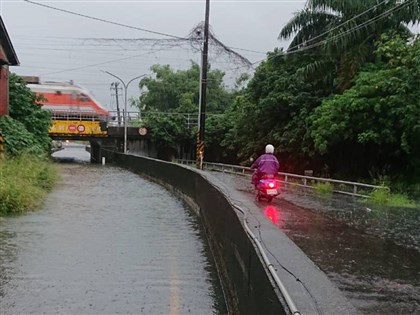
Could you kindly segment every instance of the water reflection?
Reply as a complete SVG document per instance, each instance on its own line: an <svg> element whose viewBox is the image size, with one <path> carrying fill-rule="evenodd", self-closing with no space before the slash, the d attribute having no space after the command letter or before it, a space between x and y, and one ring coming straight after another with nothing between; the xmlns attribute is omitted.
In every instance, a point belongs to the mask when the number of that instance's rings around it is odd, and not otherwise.
<svg viewBox="0 0 420 315"><path fill-rule="evenodd" d="M86 149L86 144L81 143L69 142L65 142L63 145L62 150L55 152L51 155L54 161L61 163L90 163L90 153Z"/></svg>
<svg viewBox="0 0 420 315"><path fill-rule="evenodd" d="M271 203L275 208L267 208L266 204L258 203L261 212L272 222L286 233L329 277L343 292L358 309L361 314L420 314L420 209L380 209L344 196L334 195L329 198L318 198L311 192L303 191L293 188L288 190L283 188L280 196ZM218 172L217 177L229 187L234 187L242 193L243 199L254 200L253 190L248 188L250 179Z"/></svg>
<svg viewBox="0 0 420 315"><path fill-rule="evenodd" d="M420 251L420 209L410 208L402 208L379 205L373 205L362 199L335 194L330 196L315 195L305 191L293 190L295 191L283 191L282 197L287 200L295 204L321 214L335 219L365 232L371 234L387 239L407 247L413 247Z"/></svg>
<svg viewBox="0 0 420 315"><path fill-rule="evenodd" d="M275 206L271 205L265 207L264 212L265 216L277 226L280 228L283 228L284 226L284 220L282 217L280 210L278 210Z"/></svg>
<svg viewBox="0 0 420 315"><path fill-rule="evenodd" d="M405 314L420 313L420 252L412 248L406 248L395 243L364 232L321 214L302 209L279 200L273 205L265 207L263 211L267 218L280 228L332 279L353 303L362 314Z"/></svg>

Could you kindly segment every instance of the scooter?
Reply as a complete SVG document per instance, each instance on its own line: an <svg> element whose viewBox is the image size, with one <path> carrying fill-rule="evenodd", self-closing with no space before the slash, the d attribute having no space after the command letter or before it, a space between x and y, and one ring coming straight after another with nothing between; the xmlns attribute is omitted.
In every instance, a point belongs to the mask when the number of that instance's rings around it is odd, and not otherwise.
<svg viewBox="0 0 420 315"><path fill-rule="evenodd" d="M256 186L257 193L256 198L259 201L265 199L269 202L271 202L272 201L274 197L278 196L280 193L280 186L274 175L263 175L259 180Z"/></svg>

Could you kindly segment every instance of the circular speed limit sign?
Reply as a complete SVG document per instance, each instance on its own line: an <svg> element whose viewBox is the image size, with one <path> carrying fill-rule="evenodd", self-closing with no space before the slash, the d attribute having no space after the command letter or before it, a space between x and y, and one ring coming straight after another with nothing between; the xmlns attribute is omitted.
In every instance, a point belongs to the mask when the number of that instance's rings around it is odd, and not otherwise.
<svg viewBox="0 0 420 315"><path fill-rule="evenodd" d="M143 136L147 134L147 129L143 127L144 128L139 128L138 131L139 134Z"/></svg>
<svg viewBox="0 0 420 315"><path fill-rule="evenodd" d="M85 126L83 125L79 125L78 124L77 129L79 132L84 132L85 130Z"/></svg>

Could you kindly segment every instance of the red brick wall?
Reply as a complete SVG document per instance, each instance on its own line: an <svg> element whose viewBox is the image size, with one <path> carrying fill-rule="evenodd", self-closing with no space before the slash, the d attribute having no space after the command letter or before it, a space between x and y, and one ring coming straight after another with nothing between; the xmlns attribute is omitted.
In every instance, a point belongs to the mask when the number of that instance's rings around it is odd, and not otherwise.
<svg viewBox="0 0 420 315"><path fill-rule="evenodd" d="M8 87L8 66L4 65L5 66L0 66L0 116L8 115L9 112L8 107L9 102Z"/></svg>

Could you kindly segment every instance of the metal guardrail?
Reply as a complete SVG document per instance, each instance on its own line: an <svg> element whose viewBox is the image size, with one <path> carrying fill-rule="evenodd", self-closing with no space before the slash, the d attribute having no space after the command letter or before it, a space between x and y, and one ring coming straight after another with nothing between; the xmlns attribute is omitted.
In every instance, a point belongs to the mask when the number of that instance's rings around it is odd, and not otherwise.
<svg viewBox="0 0 420 315"><path fill-rule="evenodd" d="M54 120L74 120L103 121L107 121L108 119L109 118L105 115L99 114L98 113L94 111L72 110L73 111L67 110L50 110L51 114L51 118Z"/></svg>
<svg viewBox="0 0 420 315"><path fill-rule="evenodd" d="M333 192L352 196L370 198L368 193L376 189L384 189L389 191L389 188L384 186L380 186L348 181L301 175L289 173L279 172L278 175L279 176L278 180L282 183L292 186L307 187L305 188L316 189L316 184L323 183L329 183L332 187ZM253 170L249 167L217 163L204 162L203 167L208 170L234 174L245 176L252 176ZM196 161L192 160L177 160L178 163L191 166L196 164Z"/></svg>
<svg viewBox="0 0 420 315"><path fill-rule="evenodd" d="M185 113L175 112L153 111L149 111L146 110L142 111L127 111L127 122L129 126L133 126L138 127L143 125L144 120L147 120L151 116L179 117L183 118L188 128L191 128L198 125L198 113ZM118 123L118 120L120 121L120 125L123 125L124 115L123 111L120 111L120 118L118 119L118 112L113 110L108 112L111 118L114 125ZM222 114L208 113L207 112L206 116L216 116Z"/></svg>

